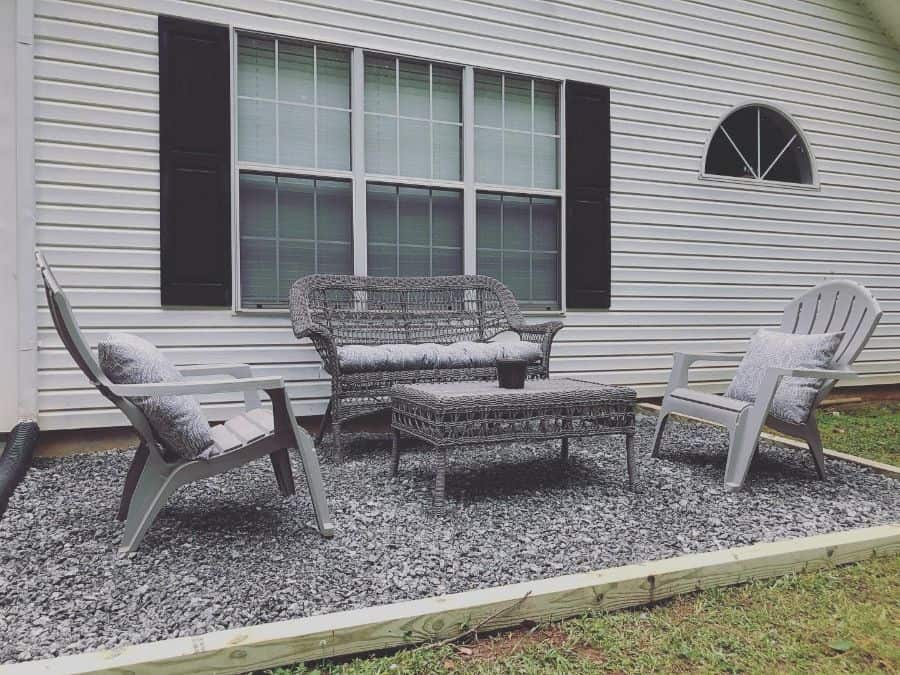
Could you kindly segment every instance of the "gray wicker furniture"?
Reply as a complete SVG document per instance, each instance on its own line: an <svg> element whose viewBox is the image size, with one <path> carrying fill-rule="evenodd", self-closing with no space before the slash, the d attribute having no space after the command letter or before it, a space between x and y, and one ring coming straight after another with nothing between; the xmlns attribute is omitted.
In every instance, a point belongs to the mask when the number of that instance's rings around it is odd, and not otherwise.
<svg viewBox="0 0 900 675"><path fill-rule="evenodd" d="M563 325L559 320L527 325L512 293L497 280L484 276L412 277L363 277L328 275L310 275L295 281L290 294L291 320L296 337L311 339L332 379L332 393L317 439L318 443L331 424L337 460L341 459L341 424L350 418L390 408L390 388L397 384L483 380L496 380L496 371L493 364L455 366L451 363L431 364L415 368L378 365L372 369L341 368L342 348L377 345L408 345L470 343L486 343L502 332L513 331L524 341L539 346L539 359L529 366L528 378L548 378L552 339Z"/></svg>
<svg viewBox="0 0 900 675"><path fill-rule="evenodd" d="M402 432L433 445L439 453L434 492L434 504L440 507L444 502L448 449L466 444L562 439L561 457L564 462L568 457L569 438L613 434L624 434L629 485L633 487L637 478L633 452L635 391L629 388L569 379L527 381L525 389L501 389L496 382L465 382L400 385L392 389L392 433L393 439L392 474L396 476L399 469L399 437Z"/></svg>

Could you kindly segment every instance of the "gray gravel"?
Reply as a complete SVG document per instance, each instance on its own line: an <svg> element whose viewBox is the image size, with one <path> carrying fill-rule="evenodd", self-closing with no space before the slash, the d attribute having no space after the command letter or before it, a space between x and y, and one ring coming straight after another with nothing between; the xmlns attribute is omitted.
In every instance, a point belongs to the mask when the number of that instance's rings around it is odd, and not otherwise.
<svg viewBox="0 0 900 675"><path fill-rule="evenodd" d="M571 465L563 471L557 460L557 444L541 443L467 448L451 456L446 514L442 518L429 510L433 454L410 452L402 457L400 482L390 481L388 436L355 436L343 465L323 463L323 473L338 532L332 541L318 537L302 477L298 474L298 496L281 499L267 459L179 491L163 511L135 557L120 559L114 554L123 528L114 519L118 495L132 452L38 460L14 496L0 530L0 664L80 652L576 572L732 546L852 528L900 520L900 493L891 479L845 462L828 461L829 481L819 482L807 453L763 444L744 492L729 495L722 487L727 438L718 428L670 422L664 460L648 458L655 417L640 416L637 429L643 490L636 494L626 490L622 437L572 441Z"/></svg>

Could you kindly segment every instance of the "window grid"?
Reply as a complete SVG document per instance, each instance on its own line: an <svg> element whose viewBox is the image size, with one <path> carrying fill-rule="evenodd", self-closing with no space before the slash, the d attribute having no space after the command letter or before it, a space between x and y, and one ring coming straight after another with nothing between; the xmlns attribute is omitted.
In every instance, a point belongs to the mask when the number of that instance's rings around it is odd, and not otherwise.
<svg viewBox="0 0 900 675"><path fill-rule="evenodd" d="M309 167L306 173L296 166L270 167L262 163L236 161L237 174L241 174L242 170L263 171L299 177L305 176L316 181L320 178L349 179L353 185L383 184L392 183L395 188L416 185L428 188L429 244L403 244L409 248L429 248L429 271L434 272L434 250L450 250L459 252L461 262L466 254L465 242L471 242L475 260L481 250L501 253L501 269L503 264L503 252L529 254L529 290L532 299L536 293L534 275L535 253L556 255L555 309L560 309L560 294L564 294L562 282L562 262L560 258L562 245L562 232L564 216L561 203L564 199L561 184L564 168L562 164L564 150L561 145L563 117L562 85L549 80L529 77L530 111L530 130L506 129L507 115L507 74L499 72L501 84L500 98L501 126L497 127L490 124L476 123L474 115L466 122L463 105L466 95L474 97L477 88L475 78L470 76L468 86L461 68L459 84L460 111L458 121L436 120L441 124L452 125L459 133L459 180L433 178L436 172L437 154L435 148L434 89L435 65L444 66L427 61L428 118L400 113L400 74L401 56L389 56L394 62L395 115L366 110L362 95L358 110L351 93L357 91L354 82L361 80L359 89L365 96L363 53L358 49L360 60L359 71L349 63L348 108L319 102L319 45L298 40L283 40L287 43L305 44L313 48L313 103L298 101L280 101L279 72L282 39L272 38L275 42L275 98L235 95L235 107L239 99L249 99L273 103L275 110L276 162L281 162L280 125L280 104L312 108L314 130L313 137L314 167ZM395 146L397 175L370 173L364 165L355 171L352 160L348 169L319 169L319 140L318 136L319 110L328 110L347 114L350 127L354 125L353 119L357 116L362 119L368 116L395 117L396 148ZM466 168L466 154L463 142L464 135L480 128L499 132L501 145L501 174L506 181L505 149L507 133L531 136L530 153L530 185L509 185L478 181L475 174L476 162ZM475 204L479 195L488 192L495 194L502 199L503 194L529 196L529 234L530 250L511 248L495 249L477 246L477 222ZM464 183L478 188L470 193L461 193L463 236L459 247L434 245L432 188L461 189ZM400 175L400 120L428 121L429 157L429 177ZM556 224L557 230L556 250L534 250L534 216L532 206L534 196L555 197L559 211ZM555 187L536 187L536 137L555 139L556 174ZM556 134L536 130L536 85L538 81L556 86L555 102ZM348 241L328 240L318 241L318 190L313 197L315 241L285 236L284 242L308 242L314 246L316 268L319 262L319 248L317 243L347 245ZM356 157L357 147L365 144L365 134L354 134L351 129L349 157ZM395 261L399 271L400 259L399 229L400 202L397 198L395 208L397 237ZM363 241L367 241L365 210L363 206L361 216ZM548 304L548 300L524 300L523 305ZM352 252L357 227L351 233L350 248ZM280 239L279 222L276 214L276 238ZM251 240L266 238L250 235L239 238ZM240 304L240 289L236 289L236 303ZM276 253L276 260L280 268L280 248ZM344 49L339 46L323 45L323 48ZM468 231L476 232L470 241ZM235 64L238 58L238 50L235 48ZM471 216L467 206L472 201ZM235 131L238 116L234 115ZM477 73L470 65L467 70ZM458 67L452 64L446 65L451 68ZM403 59L415 62L415 58ZM510 74L509 77L525 77ZM467 123L471 131L465 131ZM551 310L551 306L541 308Z"/></svg>

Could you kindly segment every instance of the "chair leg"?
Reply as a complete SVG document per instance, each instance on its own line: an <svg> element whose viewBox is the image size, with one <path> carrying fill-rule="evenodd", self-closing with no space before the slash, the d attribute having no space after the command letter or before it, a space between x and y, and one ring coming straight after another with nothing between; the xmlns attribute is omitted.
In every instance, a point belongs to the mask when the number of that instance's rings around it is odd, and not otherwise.
<svg viewBox="0 0 900 675"><path fill-rule="evenodd" d="M342 463L344 458L342 445L341 424L336 422L332 422L332 433L334 448L334 456L336 463Z"/></svg>
<svg viewBox="0 0 900 675"><path fill-rule="evenodd" d="M332 414L333 404L331 399L329 399L325 412L320 423L320 426L316 436L315 443L316 446L320 446L327 430L332 422Z"/></svg>
<svg viewBox="0 0 900 675"><path fill-rule="evenodd" d="M806 427L806 433L804 437L809 447L820 480L824 480L826 476L825 469L825 460L821 438L817 427L814 421Z"/></svg>
<svg viewBox="0 0 900 675"><path fill-rule="evenodd" d="M181 483L175 473L161 473L154 467L149 465L144 468L136 485L129 509L125 529L119 549L120 556L131 553L137 550L146 533L169 496Z"/></svg>
<svg viewBox="0 0 900 675"><path fill-rule="evenodd" d="M323 480L317 455L311 439L306 432L295 427L295 433L297 448L300 455L319 531L324 537L331 537L334 533L334 527L326 500Z"/></svg>
<svg viewBox="0 0 900 675"><path fill-rule="evenodd" d="M638 482L638 472L634 456L634 433L630 433L625 435L626 462L629 486L630 490L634 490Z"/></svg>
<svg viewBox="0 0 900 675"><path fill-rule="evenodd" d="M651 456L655 458L659 457L663 434L670 415L664 407L660 410L656 428L652 448Z"/></svg>
<svg viewBox="0 0 900 675"><path fill-rule="evenodd" d="M128 471L120 500L120 503L117 515L117 520L121 522L126 520L134 490L149 455L149 451L144 443L141 442L134 456Z"/></svg>
<svg viewBox="0 0 900 675"><path fill-rule="evenodd" d="M729 450L725 472L725 488L729 491L739 491L743 486L751 463L756 452L758 432L752 435L744 424L739 422L734 428L729 428Z"/></svg>
<svg viewBox="0 0 900 675"><path fill-rule="evenodd" d="M295 484L291 467L289 454L287 449L282 449L270 454L270 458L274 471L279 489L282 495L286 497L295 494Z"/></svg>
<svg viewBox="0 0 900 675"><path fill-rule="evenodd" d="M396 429L392 428L392 447L391 470L391 475L394 479L398 476L399 468L400 451L399 450L399 440L400 432Z"/></svg>

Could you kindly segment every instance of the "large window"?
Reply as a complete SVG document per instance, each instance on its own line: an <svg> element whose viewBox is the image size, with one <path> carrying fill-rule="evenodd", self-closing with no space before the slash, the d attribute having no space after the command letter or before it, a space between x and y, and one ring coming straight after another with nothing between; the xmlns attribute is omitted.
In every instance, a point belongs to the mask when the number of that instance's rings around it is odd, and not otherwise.
<svg viewBox="0 0 900 675"><path fill-rule="evenodd" d="M560 185L560 86L557 82L277 38L238 34L236 48L236 134L240 306L252 310L287 306L290 287L297 278L310 273L364 273L383 276L419 276L485 273L506 283L524 306L544 310L560 309L561 190ZM473 242L475 250L466 254L464 241Z"/></svg>
<svg viewBox="0 0 900 675"><path fill-rule="evenodd" d="M559 87L556 83L484 71L475 71L475 142L477 202L477 273L493 276L506 284L521 303L536 309L552 310L560 308L560 231L559 162Z"/></svg>

